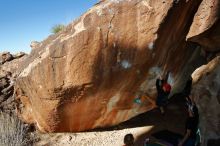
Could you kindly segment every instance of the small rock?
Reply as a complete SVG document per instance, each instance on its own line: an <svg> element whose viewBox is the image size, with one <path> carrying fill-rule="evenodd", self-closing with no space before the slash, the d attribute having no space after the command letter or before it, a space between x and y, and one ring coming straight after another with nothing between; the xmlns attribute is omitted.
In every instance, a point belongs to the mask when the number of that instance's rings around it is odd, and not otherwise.
<svg viewBox="0 0 220 146"><path fill-rule="evenodd" d="M3 52L0 56L0 64L4 64L5 62L10 61L14 59L12 54L11 54L8 52Z"/></svg>
<svg viewBox="0 0 220 146"><path fill-rule="evenodd" d="M73 140L72 139L72 136L69 136L69 141Z"/></svg>
<svg viewBox="0 0 220 146"><path fill-rule="evenodd" d="M5 96L4 95L0 95L0 103L1 103L5 100Z"/></svg>
<svg viewBox="0 0 220 146"><path fill-rule="evenodd" d="M9 86L9 82L7 78L1 78L0 81L0 91L4 89L5 87Z"/></svg>
<svg viewBox="0 0 220 146"><path fill-rule="evenodd" d="M14 59L20 58L24 56L26 54L24 52L20 52L14 55L13 56Z"/></svg>
<svg viewBox="0 0 220 146"><path fill-rule="evenodd" d="M32 49L36 49L37 47L40 43L41 42L36 41L32 41L30 45L30 46Z"/></svg>

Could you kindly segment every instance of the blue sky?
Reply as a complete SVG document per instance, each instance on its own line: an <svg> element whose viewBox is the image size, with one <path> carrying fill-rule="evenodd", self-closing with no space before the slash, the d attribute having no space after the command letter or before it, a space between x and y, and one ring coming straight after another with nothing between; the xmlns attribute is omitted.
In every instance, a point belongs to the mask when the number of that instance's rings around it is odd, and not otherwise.
<svg viewBox="0 0 220 146"><path fill-rule="evenodd" d="M31 51L30 45L31 41L41 41L48 37L47 36L51 34L51 29L54 25L59 24L68 24L73 20L77 18L85 12L96 3L100 0L0 0L0 52L7 51L14 53L22 51L28 53Z"/></svg>

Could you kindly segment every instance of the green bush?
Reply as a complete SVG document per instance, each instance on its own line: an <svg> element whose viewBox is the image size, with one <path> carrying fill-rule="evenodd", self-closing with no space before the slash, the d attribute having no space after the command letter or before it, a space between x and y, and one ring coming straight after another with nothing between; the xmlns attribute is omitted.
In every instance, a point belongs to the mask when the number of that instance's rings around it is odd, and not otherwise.
<svg viewBox="0 0 220 146"><path fill-rule="evenodd" d="M61 31L65 28L65 25L61 24L60 24L53 26L51 32L55 34Z"/></svg>

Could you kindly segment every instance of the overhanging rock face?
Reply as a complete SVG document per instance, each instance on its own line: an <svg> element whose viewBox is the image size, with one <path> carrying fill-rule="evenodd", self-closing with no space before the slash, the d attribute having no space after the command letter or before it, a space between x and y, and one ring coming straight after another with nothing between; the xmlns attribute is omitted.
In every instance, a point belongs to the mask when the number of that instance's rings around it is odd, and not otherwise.
<svg viewBox="0 0 220 146"><path fill-rule="evenodd" d="M192 75L194 83L192 92L193 96L194 97L198 107L200 116L200 129L202 137L202 141L203 145L207 145L208 140L213 139L219 139L220 135L220 109L220 72L220 56L218 56L215 58L207 64L202 66L196 70L195 71ZM218 144L215 145L219 145L219 142Z"/></svg>
<svg viewBox="0 0 220 146"><path fill-rule="evenodd" d="M100 127L112 126L151 109L155 108L155 81L159 74L167 71L171 71L171 75L168 81L173 85L173 89L177 88L178 82L184 75L189 74L189 69L188 65L195 59L198 53L194 45L189 44L185 40L194 16L201 1L197 1L191 0L187 1L183 0L178 1L168 0L106 0L97 4L77 20L70 24L61 32L55 35L49 37L38 45L31 53L27 61L22 68L16 84L17 94L17 99L21 101L19 110L22 117L27 123L35 123L41 131L53 132L82 131ZM133 102L136 96L144 92L146 96L143 100L142 104L137 104Z"/></svg>

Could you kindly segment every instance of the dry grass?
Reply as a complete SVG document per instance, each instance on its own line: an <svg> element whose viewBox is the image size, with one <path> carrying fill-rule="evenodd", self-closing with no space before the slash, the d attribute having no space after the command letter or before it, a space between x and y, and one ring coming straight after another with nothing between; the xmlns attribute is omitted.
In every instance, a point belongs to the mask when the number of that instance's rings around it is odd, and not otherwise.
<svg viewBox="0 0 220 146"><path fill-rule="evenodd" d="M32 144L30 143L31 141L28 135L28 130L27 126L26 126L15 116L11 116L8 114L0 112L0 146L24 146Z"/></svg>

